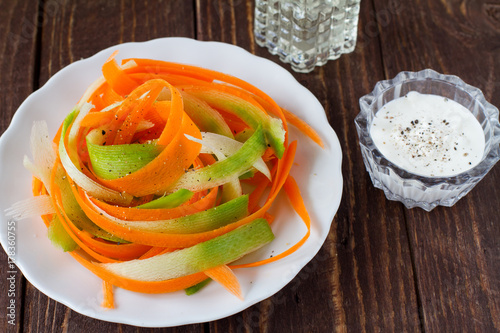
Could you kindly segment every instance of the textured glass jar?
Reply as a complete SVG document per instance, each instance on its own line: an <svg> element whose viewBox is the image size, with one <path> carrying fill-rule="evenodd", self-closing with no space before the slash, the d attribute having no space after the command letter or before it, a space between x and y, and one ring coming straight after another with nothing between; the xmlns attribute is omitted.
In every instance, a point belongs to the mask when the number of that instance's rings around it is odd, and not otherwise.
<svg viewBox="0 0 500 333"><path fill-rule="evenodd" d="M280 57L281 61L291 64L293 70L304 73L310 72L317 66L324 65L327 61L339 58L342 54L352 52L356 46L358 19L361 0L255 0L254 32L257 44L268 48L269 52Z"/></svg>
<svg viewBox="0 0 500 333"><path fill-rule="evenodd" d="M401 201L407 208L419 207L429 211L439 205L444 206L451 206L464 196L484 177L500 158L500 134L499 111L496 107L486 101L482 92L478 89L467 84L456 76L440 74L432 70L427 69L419 72L401 72L394 79L378 82L371 93L360 98L360 112L355 120L362 155L367 170L375 187L382 189L389 200ZM423 94L431 94L445 97L462 105L470 111L480 124L484 133L485 147L482 159L475 167L454 176L444 177L427 177L414 174L395 165L381 154L371 138L370 131L376 113L386 104L393 100L406 95L411 91L416 91Z"/></svg>

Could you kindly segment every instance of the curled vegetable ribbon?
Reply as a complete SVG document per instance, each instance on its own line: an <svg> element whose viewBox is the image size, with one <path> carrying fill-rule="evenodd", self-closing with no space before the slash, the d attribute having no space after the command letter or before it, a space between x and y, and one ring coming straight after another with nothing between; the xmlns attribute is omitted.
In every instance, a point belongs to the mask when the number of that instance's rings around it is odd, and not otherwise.
<svg viewBox="0 0 500 333"><path fill-rule="evenodd" d="M114 53L102 66L102 76L89 87L75 108L66 118L53 141L57 148L49 175L35 155L33 189L34 196L47 196L55 212L41 216L49 229L49 236L54 244L71 253L74 258L104 281L105 307L113 307L113 286L145 293L170 292L196 286L209 278L218 282L235 295L242 298L241 290L232 269L259 266L279 259L297 250L309 238L310 221L297 184L290 175L298 142L288 142L288 121L319 145L323 146L319 135L301 119L278 106L271 98L254 86L233 76L198 67L147 59L127 59L119 66ZM267 212L283 187L292 205L307 226L307 233L298 243L280 255L255 263L235 265L230 263L272 241L274 235L269 225L275 219Z"/></svg>

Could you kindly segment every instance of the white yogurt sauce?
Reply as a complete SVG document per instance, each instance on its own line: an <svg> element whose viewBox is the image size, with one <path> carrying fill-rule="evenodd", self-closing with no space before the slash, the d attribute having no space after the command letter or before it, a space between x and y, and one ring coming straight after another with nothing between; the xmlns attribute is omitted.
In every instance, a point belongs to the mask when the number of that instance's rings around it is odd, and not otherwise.
<svg viewBox="0 0 500 333"><path fill-rule="evenodd" d="M477 165L482 159L485 146L484 134L481 126L472 113L460 104L456 102L437 95L423 94L411 91L405 96L391 101L383 106L377 113L371 126L370 133L373 140L379 151L390 161L401 168L418 175L433 177L443 177L456 175Z"/></svg>

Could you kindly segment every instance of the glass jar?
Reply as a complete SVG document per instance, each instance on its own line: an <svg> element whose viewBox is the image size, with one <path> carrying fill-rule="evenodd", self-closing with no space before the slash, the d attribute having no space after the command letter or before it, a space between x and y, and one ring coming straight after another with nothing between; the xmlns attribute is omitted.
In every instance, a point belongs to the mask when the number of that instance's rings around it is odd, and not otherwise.
<svg viewBox="0 0 500 333"><path fill-rule="evenodd" d="M271 54L279 55L281 61L291 64L292 69L298 72L306 73L311 71L317 66L324 65L327 61L339 58L342 54L352 52L356 46L358 19L361 0L255 0L254 32L257 45L267 47Z"/></svg>

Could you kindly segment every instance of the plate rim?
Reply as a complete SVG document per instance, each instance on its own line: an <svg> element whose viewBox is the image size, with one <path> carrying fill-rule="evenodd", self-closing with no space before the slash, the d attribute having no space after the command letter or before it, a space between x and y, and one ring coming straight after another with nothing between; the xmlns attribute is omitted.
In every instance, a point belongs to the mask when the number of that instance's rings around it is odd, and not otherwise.
<svg viewBox="0 0 500 333"><path fill-rule="evenodd" d="M271 60L257 56L239 46L216 41L203 41L182 37L164 37L141 42L131 42L114 45L100 51L87 58L78 60L64 67L53 75L38 89L30 94L21 104L14 114L8 127L0 137L0 153L14 134L15 129L29 111L26 106L41 95L65 74L78 66L111 52L125 46L143 46L148 44L176 42L192 44L198 46L213 48L225 48L241 53L243 57L248 57L255 61L259 61L280 71L280 76L285 75L291 83L310 95L317 103L323 112L319 115L329 128L329 141L332 145L331 150L337 152L337 165L331 168L337 171L337 201L331 203L330 223L327 229L329 230L340 205L343 190L342 161L342 152L338 138L335 132L329 124L323 107L312 93L295 79L291 73ZM152 325L138 321L133 318L124 318L124 320L110 320L98 315L87 313L78 308L69 300L59 297L48 288L42 285L32 276L26 276L23 260L16 259L17 266L27 280L41 292L50 298L85 316L105 321L145 327L169 327L206 322L216 320L230 316L244 310L277 293L287 285L301 271L303 267L315 257L325 242L329 232L325 231L325 236L321 238L321 242L304 263L300 263L300 268L281 285L278 289L271 292L265 292L263 296L254 300L241 309L203 319L203 321L191 320L180 321L172 324ZM4 244L4 227L0 231L2 248L7 252L6 244ZM0 222L8 222L3 214L0 218ZM239 77L240 74L227 73ZM5 163L0 160L0 167Z"/></svg>

